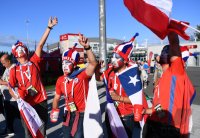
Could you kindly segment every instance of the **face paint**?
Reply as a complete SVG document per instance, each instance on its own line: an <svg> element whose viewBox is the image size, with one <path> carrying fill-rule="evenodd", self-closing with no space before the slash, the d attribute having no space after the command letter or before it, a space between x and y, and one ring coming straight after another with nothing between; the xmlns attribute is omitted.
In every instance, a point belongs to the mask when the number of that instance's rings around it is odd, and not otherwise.
<svg viewBox="0 0 200 138"><path fill-rule="evenodd" d="M62 63L62 68L65 75L70 74L73 70L73 63L69 62L71 61L64 60Z"/></svg>
<svg viewBox="0 0 200 138"><path fill-rule="evenodd" d="M27 55L27 54L24 47L20 46L18 46L16 50L17 57L22 57L26 55Z"/></svg>
<svg viewBox="0 0 200 138"><path fill-rule="evenodd" d="M112 56L111 62L114 68L116 68L120 67L124 65L124 59L119 55L115 53L113 53L113 58Z"/></svg>

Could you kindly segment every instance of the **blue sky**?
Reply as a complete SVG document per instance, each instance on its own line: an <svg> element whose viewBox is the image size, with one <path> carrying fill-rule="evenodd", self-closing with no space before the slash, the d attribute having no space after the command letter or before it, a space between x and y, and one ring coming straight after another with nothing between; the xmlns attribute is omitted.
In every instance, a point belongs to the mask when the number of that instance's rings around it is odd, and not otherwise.
<svg viewBox="0 0 200 138"><path fill-rule="evenodd" d="M47 26L48 18L51 16L57 16L59 21L58 25L53 29L47 41L48 45L49 44L59 41L59 35L67 33L76 33L80 32L84 34L88 37L99 37L99 9L98 5L100 0L31 0L0 0L0 51L11 51L11 44L18 40L18 39L26 43L27 35L27 31L29 41L34 42L34 41L38 42L45 29ZM159 39L154 34L141 24L136 21L130 14L126 7L124 5L122 0L106 0L106 33L108 38L113 38L129 40L135 32L139 32L140 36L136 39L139 43L143 43L147 39L149 43L159 42ZM200 0L173 0L172 17L176 19L190 22L191 26L195 27L200 24L199 12ZM30 20L27 25L26 20Z"/></svg>

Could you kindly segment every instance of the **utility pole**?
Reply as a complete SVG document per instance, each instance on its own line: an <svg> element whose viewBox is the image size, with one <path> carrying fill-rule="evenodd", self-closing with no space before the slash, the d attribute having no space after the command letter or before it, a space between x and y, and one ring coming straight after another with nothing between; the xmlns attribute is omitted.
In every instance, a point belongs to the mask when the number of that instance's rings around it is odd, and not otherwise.
<svg viewBox="0 0 200 138"><path fill-rule="evenodd" d="M36 50L36 46L37 44L35 39L35 41L35 52Z"/></svg>
<svg viewBox="0 0 200 138"><path fill-rule="evenodd" d="M99 42L100 46L99 50L101 51L99 51L100 55L100 60L103 60L105 65L105 67L100 71L105 71L107 67L107 49L106 34L106 23L105 8L105 0L99 0Z"/></svg>
<svg viewBox="0 0 200 138"><path fill-rule="evenodd" d="M28 41L29 37L28 39L29 35L28 30L28 26L30 22L29 19L26 19L25 24L26 22L26 33L27 45L28 50L29 48L29 39Z"/></svg>

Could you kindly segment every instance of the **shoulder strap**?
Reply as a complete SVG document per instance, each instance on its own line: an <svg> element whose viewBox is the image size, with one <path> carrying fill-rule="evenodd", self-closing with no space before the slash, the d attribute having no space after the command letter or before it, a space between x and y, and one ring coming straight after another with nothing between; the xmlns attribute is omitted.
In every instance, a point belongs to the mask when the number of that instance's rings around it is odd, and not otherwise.
<svg viewBox="0 0 200 138"><path fill-rule="evenodd" d="M16 77L16 64L14 68L15 68L15 77L14 75L16 82L16 86L18 86L18 81Z"/></svg>

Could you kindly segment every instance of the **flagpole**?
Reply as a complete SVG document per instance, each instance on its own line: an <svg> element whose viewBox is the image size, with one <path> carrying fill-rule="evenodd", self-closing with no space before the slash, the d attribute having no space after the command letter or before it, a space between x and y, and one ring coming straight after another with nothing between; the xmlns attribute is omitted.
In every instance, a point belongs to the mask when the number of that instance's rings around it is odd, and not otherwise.
<svg viewBox="0 0 200 138"><path fill-rule="evenodd" d="M103 60L105 65L105 67L101 69L101 71L105 71L107 67L107 46L106 42L107 44L106 39L106 23L105 8L105 0L99 0L99 43L100 47L99 48L100 60Z"/></svg>
<svg viewBox="0 0 200 138"><path fill-rule="evenodd" d="M197 29L184 23L184 22L179 21L175 19L172 20L174 20L181 23L183 25L194 30L199 33L200 33L200 30Z"/></svg>
<svg viewBox="0 0 200 138"><path fill-rule="evenodd" d="M200 30L197 29L184 23L182 21L181 24L185 26L194 30L199 33L200 33Z"/></svg>

